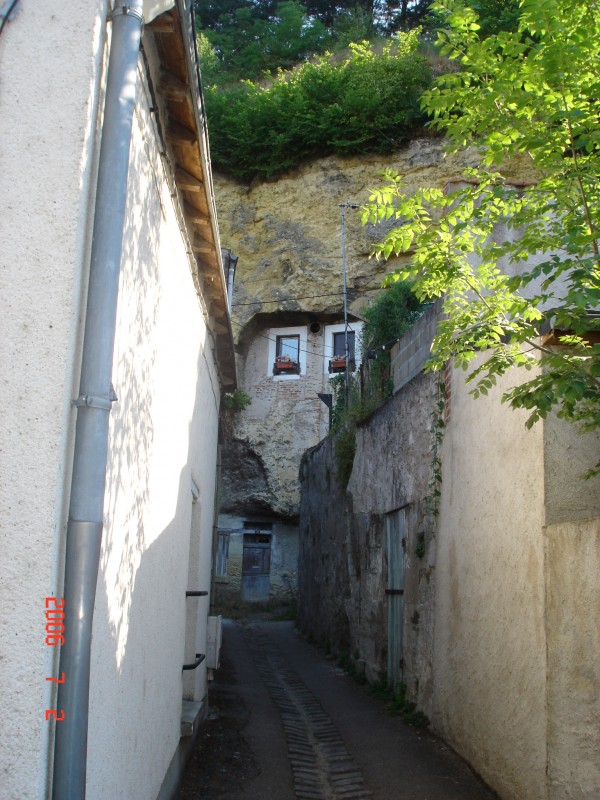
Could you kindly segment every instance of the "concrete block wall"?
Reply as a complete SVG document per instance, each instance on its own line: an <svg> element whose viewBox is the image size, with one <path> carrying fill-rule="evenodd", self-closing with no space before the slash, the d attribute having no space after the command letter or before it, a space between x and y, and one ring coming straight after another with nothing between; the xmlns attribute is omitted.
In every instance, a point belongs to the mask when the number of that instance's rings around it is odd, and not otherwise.
<svg viewBox="0 0 600 800"><path fill-rule="evenodd" d="M391 367L394 393L398 391L411 380L422 371L431 354L431 345L437 330L438 321L441 311L441 299L435 302L400 340L393 347L391 353Z"/></svg>

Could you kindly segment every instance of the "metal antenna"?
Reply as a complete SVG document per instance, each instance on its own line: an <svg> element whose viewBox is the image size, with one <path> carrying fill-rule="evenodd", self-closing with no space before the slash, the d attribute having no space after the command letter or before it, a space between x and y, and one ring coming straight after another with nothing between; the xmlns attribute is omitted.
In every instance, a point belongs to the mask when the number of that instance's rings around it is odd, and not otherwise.
<svg viewBox="0 0 600 800"><path fill-rule="evenodd" d="M341 233L342 255L343 287L344 325L344 343L345 365L345 404L347 410L349 405L349 360L348 323L347 298L347 278L346 259L345 236L345 211L347 208L352 209L357 209L360 207L356 204L351 204L348 200L343 204L339 204L341 211Z"/></svg>

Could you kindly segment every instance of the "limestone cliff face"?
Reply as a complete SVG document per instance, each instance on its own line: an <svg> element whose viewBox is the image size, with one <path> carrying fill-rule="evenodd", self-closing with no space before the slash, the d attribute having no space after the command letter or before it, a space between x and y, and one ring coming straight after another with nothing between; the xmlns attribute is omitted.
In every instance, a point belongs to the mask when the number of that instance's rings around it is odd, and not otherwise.
<svg viewBox="0 0 600 800"><path fill-rule="evenodd" d="M293 313L341 314L343 306L342 287L341 203L363 204L368 201L370 190L382 185L382 172L389 168L403 176L407 193L425 185L443 187L448 181L461 176L465 167L476 162L475 154L465 153L445 156L445 143L439 138L423 138L389 156L331 157L306 164L276 181L247 186L215 174L214 182L222 244L238 256L232 312L235 339L238 343L238 371L242 388L251 339L271 319L276 324L293 324ZM262 513L272 502L280 513L295 515L299 498L296 478L289 480L290 473L297 475L298 452L289 453L289 469L283 470L281 444L270 440L252 405L237 418L234 434L236 445L225 456L225 482L232 505L247 509L257 501ZM394 223L362 227L357 210L346 210L346 251L349 310L358 314L377 295L384 275L394 269L395 263L381 263L369 257L373 246ZM300 451L316 443L322 435L322 419L314 430L303 429L305 439ZM292 409L280 402L271 408L269 414L289 418ZM526 175L522 165L506 171L507 177L523 179ZM237 480L236 476L256 474L258 482ZM256 466L248 471L250 462Z"/></svg>
<svg viewBox="0 0 600 800"><path fill-rule="evenodd" d="M443 159L443 143L435 138L415 141L407 148L387 157L372 155L348 158L331 157L308 164L273 182L257 184L249 187L215 175L215 189L222 243L239 256L233 307L236 338L241 328L254 314L285 310L337 311L341 308L342 269L340 203L350 202L360 204L367 202L370 189L380 185L382 170L392 168L405 176L407 191L427 182L442 186L447 180L460 174L465 159ZM358 309L381 283L381 277L389 268L368 258L373 246L381 237L382 230L362 227L356 211L350 210L346 212L346 255L351 308Z"/></svg>

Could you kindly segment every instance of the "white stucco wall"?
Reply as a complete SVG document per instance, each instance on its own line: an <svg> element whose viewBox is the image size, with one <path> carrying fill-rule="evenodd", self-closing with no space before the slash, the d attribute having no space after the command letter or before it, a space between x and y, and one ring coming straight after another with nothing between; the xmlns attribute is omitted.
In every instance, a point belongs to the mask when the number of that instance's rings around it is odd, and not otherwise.
<svg viewBox="0 0 600 800"><path fill-rule="evenodd" d="M546 739L546 647L544 617L544 536L543 426L539 424L529 431L524 426L526 415L499 404L503 386L474 401L468 394L462 372L452 373L450 415L443 445L443 476L436 563L436 595L434 649L434 726L506 800L540 800L545 797Z"/></svg>
<svg viewBox="0 0 600 800"><path fill-rule="evenodd" d="M0 42L0 289L2 300L2 336L0 340L0 404L4 424L0 452L0 591L4 612L0 621L0 672L5 720L0 737L0 793L5 800L28 800L45 797L48 743L51 726L45 719L45 710L52 708L50 677L55 675L55 649L45 644L45 597L56 594L60 578L60 550L64 520L63 490L69 479L70 463L68 454L74 416L70 404L78 380L75 370L83 269L88 249L91 218L89 199L95 163L96 106L100 84L106 3L94 0L77 3L77 9L48 0L17 4L15 17L5 25Z"/></svg>
<svg viewBox="0 0 600 800"><path fill-rule="evenodd" d="M45 644L45 597L60 593L75 414L70 402L77 394L83 312L89 256L104 59L107 3L96 0L70 7L40 0L17 5L16 17L5 26L0 45L0 276L3 305L0 397L4 426L0 456L1 484L0 589L5 611L0 624L0 674L7 723L0 734L0 795L7 800L46 800L53 723L45 721L45 709L55 708L49 677L57 676L56 650ZM94 623L88 756L88 799L123 798L145 800L156 796L179 740L182 691L181 665L189 658L184 643L189 604L196 603L196 652L205 652L207 598L185 600L185 589L209 589L219 389L211 345L150 122L145 86L140 85L134 128L113 380L118 397L111 416L110 453L105 509L105 529ZM206 692L206 671L203 665L195 676L191 694L200 699ZM193 513L191 480L199 489ZM188 570L189 553L198 558ZM192 526L198 540L189 542Z"/></svg>
<svg viewBox="0 0 600 800"><path fill-rule="evenodd" d="M144 87L140 83L133 135L126 230L112 383L119 399L111 416L110 452L105 511L106 518L94 626L89 742L88 800L116 797L144 800L156 797L179 740L183 689L181 666L197 652L206 652L206 618L209 598L185 598L186 589L209 590L219 401L220 391L207 330L195 290L189 262L163 172ZM197 619L197 636L191 652L184 652L187 610ZM200 698L206 694L206 669L204 663L194 676ZM198 560L188 576L188 558L191 551ZM200 493L193 509L192 480ZM190 543L191 528L200 542Z"/></svg>

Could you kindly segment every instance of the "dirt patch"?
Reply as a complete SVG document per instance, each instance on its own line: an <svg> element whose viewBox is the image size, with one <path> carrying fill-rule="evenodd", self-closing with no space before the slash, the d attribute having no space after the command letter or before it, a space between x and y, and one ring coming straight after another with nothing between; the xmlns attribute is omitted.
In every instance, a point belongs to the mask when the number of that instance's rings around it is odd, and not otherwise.
<svg viewBox="0 0 600 800"><path fill-rule="evenodd" d="M231 664L224 659L209 690L209 715L200 730L195 748L186 769L183 781L176 800L236 800L242 797L244 784L260 773L253 754L244 738L243 731L249 718L249 714L240 696L234 689L234 675Z"/></svg>

